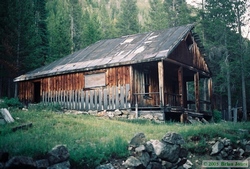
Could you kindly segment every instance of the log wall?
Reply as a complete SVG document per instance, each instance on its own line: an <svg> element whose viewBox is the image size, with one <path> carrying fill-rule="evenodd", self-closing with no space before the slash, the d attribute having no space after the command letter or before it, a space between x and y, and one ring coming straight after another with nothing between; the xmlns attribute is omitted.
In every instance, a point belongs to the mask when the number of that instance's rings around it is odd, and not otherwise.
<svg viewBox="0 0 250 169"><path fill-rule="evenodd" d="M85 88L85 75L87 75L99 73L105 73L105 80L106 86L116 86L128 84L130 83L130 66L123 66L119 67L116 67L85 72L80 72L68 74L60 75L53 76L40 79L38 79L27 81L19 82L19 99L24 102L34 102L34 83L40 83L40 96L42 99L42 93L44 92L59 91L63 91L80 90Z"/></svg>
<svg viewBox="0 0 250 169"><path fill-rule="evenodd" d="M204 58L200 52L196 42L194 40L192 45L189 50L186 41L182 41L174 51L170 54L169 58L179 62L180 63L182 63L186 65L193 66L193 67L206 72L208 73L210 72L208 67L206 63Z"/></svg>

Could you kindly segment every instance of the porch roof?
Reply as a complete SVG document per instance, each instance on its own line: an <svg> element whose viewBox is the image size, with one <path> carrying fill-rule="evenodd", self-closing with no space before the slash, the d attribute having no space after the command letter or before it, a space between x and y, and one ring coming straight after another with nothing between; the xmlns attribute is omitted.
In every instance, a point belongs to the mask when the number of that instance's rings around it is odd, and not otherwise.
<svg viewBox="0 0 250 169"><path fill-rule="evenodd" d="M127 65L145 62L157 61L159 60L166 59L169 55L176 47L195 26L192 24L176 27L165 30L153 32L124 36L119 38L111 39L101 40L83 49L73 53L65 57L55 61L47 65L29 72L14 79L15 82L22 81L56 75L98 69L116 66Z"/></svg>

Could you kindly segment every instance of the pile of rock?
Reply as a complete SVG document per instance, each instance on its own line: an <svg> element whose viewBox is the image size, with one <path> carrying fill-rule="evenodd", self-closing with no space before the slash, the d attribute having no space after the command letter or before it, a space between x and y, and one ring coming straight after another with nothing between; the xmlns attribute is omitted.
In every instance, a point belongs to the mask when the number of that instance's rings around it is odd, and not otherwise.
<svg viewBox="0 0 250 169"><path fill-rule="evenodd" d="M31 157L21 156L15 156L9 159L9 154L5 152L6 153L0 153L0 169L4 168L5 169L13 169L17 168L34 169L68 169L70 168L69 155L68 149L63 145L57 145L59 146L55 146L52 150L47 153L46 158L37 160L35 160Z"/></svg>
<svg viewBox="0 0 250 169"><path fill-rule="evenodd" d="M123 109L121 110L117 109L113 111L109 110L98 111L96 110L83 111L73 110L64 110L64 113L67 114L82 114L93 115L99 117L105 117L110 119L117 118L132 119L136 119L136 115L134 111ZM139 115L138 119L146 119L157 122L164 122L164 117L163 113L160 113L156 111L148 111L146 112L140 112Z"/></svg>
<svg viewBox="0 0 250 169"><path fill-rule="evenodd" d="M219 138L215 141L211 141L208 143L212 145L212 150L210 154L210 155L217 156L215 157L219 160L242 160L246 158L250 155L250 141L244 140L246 139L237 142L239 146L235 145L233 147L231 140L226 138Z"/></svg>
<svg viewBox="0 0 250 169"><path fill-rule="evenodd" d="M154 140L146 141L146 136L142 133L138 133L131 139L128 150L129 148L130 155L127 159L123 164L126 168L136 168L157 169L169 169L167 168L176 169L185 169L192 168L192 163L187 159L188 151L184 148L182 146L185 142L183 138L178 134L173 132L169 132L160 140Z"/></svg>

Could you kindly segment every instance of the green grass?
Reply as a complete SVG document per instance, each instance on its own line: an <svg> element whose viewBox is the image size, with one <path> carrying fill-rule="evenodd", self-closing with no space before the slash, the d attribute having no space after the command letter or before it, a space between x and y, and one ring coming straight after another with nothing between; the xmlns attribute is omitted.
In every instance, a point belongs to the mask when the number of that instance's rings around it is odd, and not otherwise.
<svg viewBox="0 0 250 169"><path fill-rule="evenodd" d="M139 132L143 132L146 136L147 140L154 139L160 139L169 131L177 132L183 136L187 142L186 147L195 153L206 153L205 147L207 146L205 141L213 138L214 137L226 137L231 139L234 141L244 138L250 139L248 135L242 135L236 134L238 129L245 129L250 130L250 123L224 123L204 125L186 125L178 123L169 122L162 124L156 124L146 120L114 120L88 115L68 115L39 109L39 111L34 109L28 111L12 110L10 111L15 121L14 123L2 125L0 127L0 150L9 152L11 156L20 155L31 156L37 158L41 158L56 145L61 144L66 145L70 153L70 163L76 168L93 168L99 164L109 160L111 158L120 158L128 156L127 146L132 137ZM32 121L33 126L26 130L19 130L13 133L12 128L22 124L30 123ZM191 141L193 137L198 137L197 141Z"/></svg>

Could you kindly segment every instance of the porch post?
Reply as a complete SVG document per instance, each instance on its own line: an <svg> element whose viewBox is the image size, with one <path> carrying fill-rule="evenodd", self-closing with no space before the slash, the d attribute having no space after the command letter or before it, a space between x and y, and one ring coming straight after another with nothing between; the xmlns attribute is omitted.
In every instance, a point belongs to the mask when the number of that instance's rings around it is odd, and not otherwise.
<svg viewBox="0 0 250 169"><path fill-rule="evenodd" d="M164 71L163 60L162 60L158 62L158 71L159 87L160 102L160 106L164 106L165 105L164 102Z"/></svg>
<svg viewBox="0 0 250 169"><path fill-rule="evenodd" d="M181 65L178 70L178 79L179 93L180 97L181 95L180 99L177 100L180 101L180 106L182 106L183 108L184 104L184 97L183 96L184 90L183 75L183 68Z"/></svg>
<svg viewBox="0 0 250 169"><path fill-rule="evenodd" d="M194 75L194 84L195 94L195 98L196 112L198 113L200 110L200 102L199 104L200 99L199 86L199 72L196 72Z"/></svg>
<svg viewBox="0 0 250 169"><path fill-rule="evenodd" d="M212 89L212 78L209 78L208 81L208 95L211 106L211 110L213 110L213 106L212 97L213 94Z"/></svg>

